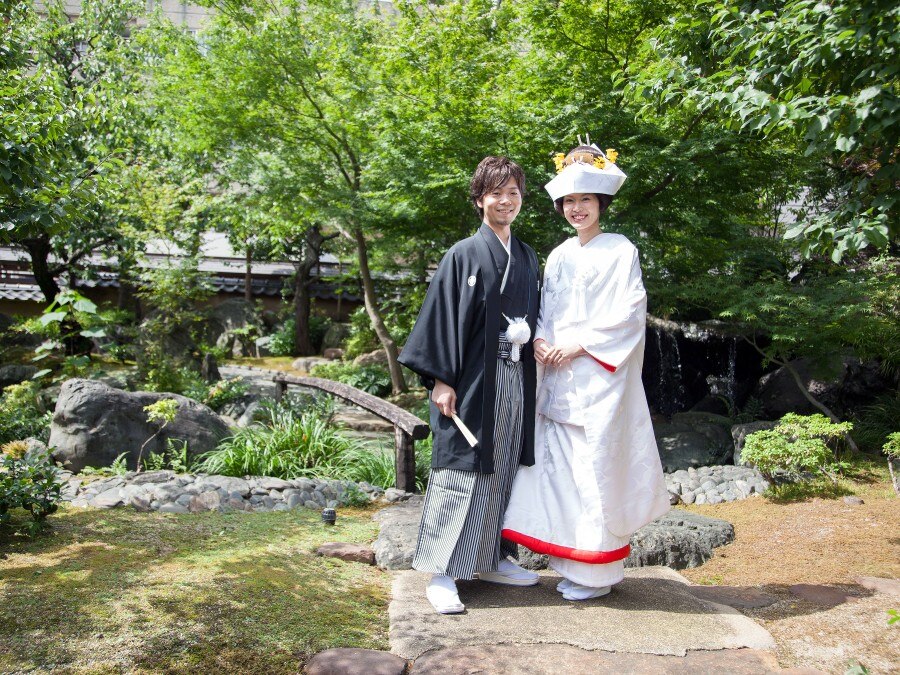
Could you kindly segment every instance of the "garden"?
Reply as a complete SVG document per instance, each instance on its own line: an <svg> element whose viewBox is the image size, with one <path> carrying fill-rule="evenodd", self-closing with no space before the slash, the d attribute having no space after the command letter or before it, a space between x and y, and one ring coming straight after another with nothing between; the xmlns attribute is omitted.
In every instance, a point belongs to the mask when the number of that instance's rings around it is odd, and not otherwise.
<svg viewBox="0 0 900 675"><path fill-rule="evenodd" d="M418 498L398 487L398 433L386 418L314 386L275 387L276 376L337 382L428 422L428 391L397 362L442 254L478 226L466 194L473 168L487 154L509 155L525 170L528 190L513 232L537 251L541 264L570 233L540 189L554 174L552 156L583 132L616 150L628 180L602 221L605 230L626 235L639 249L649 303L643 379L671 501L678 512L728 521L734 538L680 572L693 585L738 588L773 600L741 611L772 634L780 667L810 666L828 672L889 672L896 667L900 564L900 288L898 195L897 6L882 0L867 2L624 2L615 7L543 0L358 3L340 0L204 2L199 30L151 3L91 0L73 15L66 2L12 3L0 11L0 517L0 670L81 672L298 671L316 654L339 646L388 651L392 571L318 554L329 541L374 547L381 513ZM416 493L425 492L431 463L431 438L414 441ZM800 587L837 589L845 600L824 605Z"/></svg>

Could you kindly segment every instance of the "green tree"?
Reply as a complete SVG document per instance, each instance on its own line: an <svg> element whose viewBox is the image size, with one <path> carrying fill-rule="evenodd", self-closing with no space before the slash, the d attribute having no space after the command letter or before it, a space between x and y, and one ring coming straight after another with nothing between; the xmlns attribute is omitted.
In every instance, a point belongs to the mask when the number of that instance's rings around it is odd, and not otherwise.
<svg viewBox="0 0 900 675"><path fill-rule="evenodd" d="M37 283L49 303L60 292L57 276L76 273L88 255L112 247L121 237L113 220L104 216L104 204L116 201L130 128L134 120L131 110L139 84L136 49L128 40L129 23L139 3L102 1L84 2L80 16L70 21L59 2L47 3L46 16L39 15L33 3L5 3L0 20L0 64L0 138L0 242L26 251Z"/></svg>
<svg viewBox="0 0 900 675"><path fill-rule="evenodd" d="M672 26L659 30L653 43L663 57L643 72L637 90L655 106L699 111L755 139L788 143L787 152L814 158L805 177L806 191L797 222L785 235L797 242L803 254L830 254L834 261L870 246L884 250L900 233L896 184L900 178L897 162L900 133L900 103L898 87L900 67L900 8L888 0L870 0L860 3L843 0L701 0L689 11L677 17ZM785 161L786 152L771 152L773 166Z"/></svg>

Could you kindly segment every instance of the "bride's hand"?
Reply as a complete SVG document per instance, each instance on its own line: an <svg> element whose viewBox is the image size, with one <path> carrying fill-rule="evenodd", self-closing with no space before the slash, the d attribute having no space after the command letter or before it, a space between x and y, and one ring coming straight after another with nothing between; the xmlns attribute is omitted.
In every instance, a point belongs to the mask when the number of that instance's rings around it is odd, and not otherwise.
<svg viewBox="0 0 900 675"><path fill-rule="evenodd" d="M545 357L544 364L558 367L564 365L570 362L574 359L588 353L579 345L566 345L553 347Z"/></svg>

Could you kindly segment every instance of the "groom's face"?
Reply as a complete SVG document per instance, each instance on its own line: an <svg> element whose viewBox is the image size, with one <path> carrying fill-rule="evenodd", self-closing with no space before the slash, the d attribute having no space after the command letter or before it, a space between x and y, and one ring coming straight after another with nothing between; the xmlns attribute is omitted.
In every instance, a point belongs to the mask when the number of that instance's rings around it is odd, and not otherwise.
<svg viewBox="0 0 900 675"><path fill-rule="evenodd" d="M509 226L517 216L521 208L522 202L522 195L516 180L511 177L507 182L486 193L477 201L477 205L484 210L484 222L495 229Z"/></svg>

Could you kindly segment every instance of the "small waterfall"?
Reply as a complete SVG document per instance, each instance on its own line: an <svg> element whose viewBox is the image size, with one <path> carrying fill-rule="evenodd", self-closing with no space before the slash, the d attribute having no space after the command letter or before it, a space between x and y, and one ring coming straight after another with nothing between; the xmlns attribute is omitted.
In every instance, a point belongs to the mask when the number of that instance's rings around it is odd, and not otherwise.
<svg viewBox="0 0 900 675"><path fill-rule="evenodd" d="M676 337L659 327L654 326L652 329L656 344L657 368L655 386L651 394L651 406L656 412L669 416L684 409L685 388L683 384L681 356Z"/></svg>

